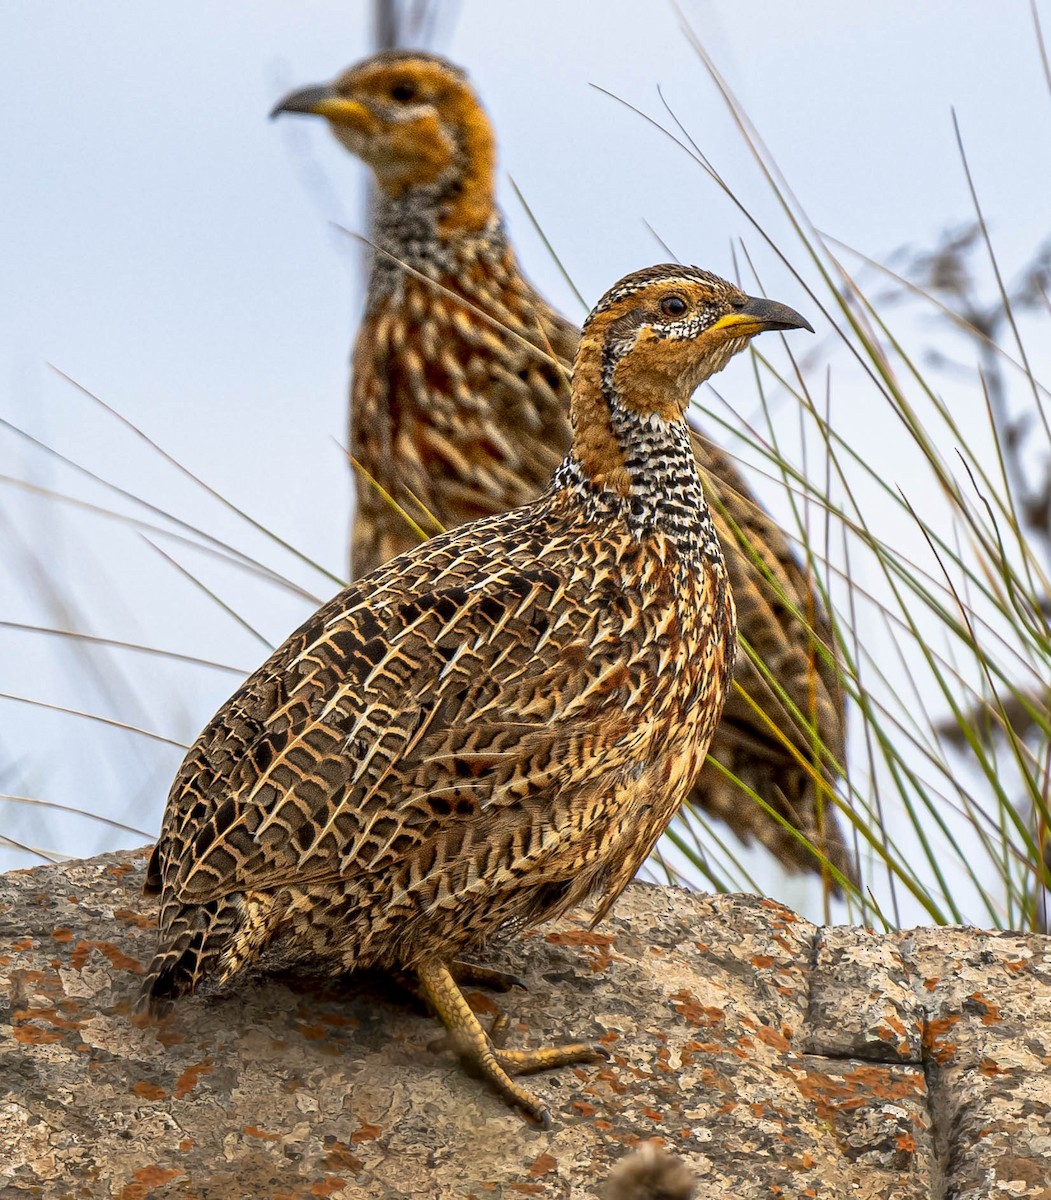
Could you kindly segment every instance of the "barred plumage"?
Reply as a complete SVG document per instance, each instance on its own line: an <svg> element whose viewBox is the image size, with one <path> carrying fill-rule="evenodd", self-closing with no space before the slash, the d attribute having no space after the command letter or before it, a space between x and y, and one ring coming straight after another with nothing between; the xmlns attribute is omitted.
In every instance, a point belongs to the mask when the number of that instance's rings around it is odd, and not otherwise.
<svg viewBox="0 0 1051 1200"><path fill-rule="evenodd" d="M580 331L549 307L522 276L494 202L496 145L492 128L464 72L437 56L410 51L379 54L348 70L331 86L308 88L286 97L273 111L323 115L340 141L373 168L379 188L375 227L377 246L364 316L354 349L349 446L360 468L350 560L355 578L420 541L414 522L428 534L528 502L541 493L570 443L567 372ZM741 633L777 682L773 687L745 652L737 655L736 679L745 694L732 693L711 749L712 756L819 849L846 877L857 878L853 856L842 837L831 798L814 779L831 783L844 759L845 719L832 630L823 602L775 521L760 507L726 453L699 432L690 433L737 600ZM758 837L789 870L821 870L818 860L794 835L710 764L700 774L690 802L725 821L746 842Z"/></svg>
<svg viewBox="0 0 1051 1200"><path fill-rule="evenodd" d="M519 1052L495 1046L463 1001L453 978L454 959L500 930L532 925L593 896L600 917L634 875L691 787L724 704L735 646L733 601L682 417L692 388L763 329L806 326L786 307L746 297L730 284L692 268L668 266L635 274L595 308L581 342L573 379L574 444L546 492L527 506L458 527L402 554L343 591L295 632L219 711L190 750L174 782L146 886L161 897L159 949L143 985L143 1003L156 1013L209 977L225 984L249 963L315 961L338 971L371 966L415 973L462 1055L473 1060L506 1098L545 1121L547 1108L509 1076L597 1056L587 1044Z"/></svg>

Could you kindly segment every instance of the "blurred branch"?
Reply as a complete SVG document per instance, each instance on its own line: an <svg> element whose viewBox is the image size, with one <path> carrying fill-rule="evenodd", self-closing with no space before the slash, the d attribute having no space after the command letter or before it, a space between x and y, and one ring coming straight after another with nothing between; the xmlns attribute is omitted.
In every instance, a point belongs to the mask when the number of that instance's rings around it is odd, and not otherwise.
<svg viewBox="0 0 1051 1200"><path fill-rule="evenodd" d="M1002 449L1008 484L1026 528L1041 543L1046 561L1051 564L1051 458L1044 458L1036 475L1027 467L1024 453L1035 423L1031 410L1012 415L999 342L1014 315L1048 309L1051 284L1051 237L1038 247L1014 284L991 300L986 300L974 258L984 247L981 223L977 220L946 229L933 249L914 250L905 246L897 255L905 260L904 274L939 301L953 314L955 327L971 334L978 358L979 370Z"/></svg>

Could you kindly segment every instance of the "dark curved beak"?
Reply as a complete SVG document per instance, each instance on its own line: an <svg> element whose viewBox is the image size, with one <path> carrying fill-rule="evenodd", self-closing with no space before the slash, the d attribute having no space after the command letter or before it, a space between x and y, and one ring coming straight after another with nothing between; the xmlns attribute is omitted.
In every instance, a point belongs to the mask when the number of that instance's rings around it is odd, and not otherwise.
<svg viewBox="0 0 1051 1200"><path fill-rule="evenodd" d="M323 108L341 98L329 84L303 88L291 92L276 104L269 114L271 120L282 113L295 113L313 115L323 115Z"/></svg>
<svg viewBox="0 0 1051 1200"><path fill-rule="evenodd" d="M735 336L748 336L771 330L805 329L813 334L813 328L801 315L787 305L762 298L748 297L745 303L719 319L711 328L731 330Z"/></svg>

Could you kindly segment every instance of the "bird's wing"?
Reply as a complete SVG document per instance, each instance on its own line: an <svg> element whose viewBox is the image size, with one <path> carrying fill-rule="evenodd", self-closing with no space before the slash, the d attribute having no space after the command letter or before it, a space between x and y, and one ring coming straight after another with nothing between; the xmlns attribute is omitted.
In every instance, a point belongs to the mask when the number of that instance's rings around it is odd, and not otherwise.
<svg viewBox="0 0 1051 1200"><path fill-rule="evenodd" d="M573 601L573 584L535 562L524 568L504 563L468 583L447 578L405 589L350 587L292 636L219 712L195 744L175 781L162 837L165 881L181 901L201 903L230 892L374 871L414 853L434 856L451 830L479 822L507 830L507 809L521 809L514 822L536 831L568 777L617 767L616 747L646 734L624 714L630 682L614 645L602 646L601 619Z"/></svg>

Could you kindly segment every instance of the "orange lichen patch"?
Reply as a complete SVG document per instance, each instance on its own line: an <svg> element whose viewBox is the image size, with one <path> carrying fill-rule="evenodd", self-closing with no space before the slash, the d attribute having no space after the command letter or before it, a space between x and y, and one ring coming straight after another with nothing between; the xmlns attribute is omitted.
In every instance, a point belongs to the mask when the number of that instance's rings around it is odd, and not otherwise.
<svg viewBox="0 0 1051 1200"><path fill-rule="evenodd" d="M754 955L750 960L751 964L758 969L763 969L771 967L775 961L771 955Z"/></svg>
<svg viewBox="0 0 1051 1200"><path fill-rule="evenodd" d="M585 929L575 929L549 933L545 935L545 941L552 944L572 946L607 947L616 943L616 936L609 934L598 934Z"/></svg>
<svg viewBox="0 0 1051 1200"><path fill-rule="evenodd" d="M903 1038L907 1035L907 1031L903 1022L897 1017L889 1014L885 1019L885 1024L896 1033Z"/></svg>
<svg viewBox="0 0 1051 1200"><path fill-rule="evenodd" d="M1029 960L1004 960L1001 965L1008 971L1014 974L1024 971L1029 966Z"/></svg>
<svg viewBox="0 0 1051 1200"><path fill-rule="evenodd" d="M144 1200L152 1189L186 1174L184 1170L159 1168L156 1164L138 1169L134 1172L133 1181L128 1183L118 1195L117 1200Z"/></svg>
<svg viewBox="0 0 1051 1200"><path fill-rule="evenodd" d="M923 980L923 985L926 990L933 992L937 987L940 982L940 977L930 977Z"/></svg>
<svg viewBox="0 0 1051 1200"><path fill-rule="evenodd" d="M572 1107L584 1118L592 1117L598 1111L596 1107L587 1102L579 1100L572 1101Z"/></svg>
<svg viewBox="0 0 1051 1200"><path fill-rule="evenodd" d="M722 1008L702 1005L696 996L687 989L682 989L672 996L672 1003L676 1012L687 1020L690 1024L709 1028L722 1023L726 1017Z"/></svg>
<svg viewBox="0 0 1051 1200"><path fill-rule="evenodd" d="M40 970L25 969L14 971L13 976L24 986L32 985L42 991L50 993L60 993L62 989L61 979L53 972L47 972Z"/></svg>
<svg viewBox="0 0 1051 1200"><path fill-rule="evenodd" d="M925 1057L930 1057L940 1064L944 1064L952 1060L958 1048L957 1043L946 1040L948 1033L960 1020L960 1015L950 1015L945 1017L927 1021L923 1031L923 1048Z"/></svg>
<svg viewBox="0 0 1051 1200"><path fill-rule="evenodd" d="M74 933L72 929L68 927L60 927L53 930L50 936L52 939L61 943L67 943L72 940Z"/></svg>
<svg viewBox="0 0 1051 1200"><path fill-rule="evenodd" d="M618 1032L614 1030L607 1030L599 1040L601 1044L611 1045L621 1039L622 1035Z"/></svg>
<svg viewBox="0 0 1051 1200"><path fill-rule="evenodd" d="M560 932L555 932L545 935L545 940L553 944L591 948L599 951L590 957L589 966L594 973L604 970L613 962L614 956L612 950L616 941L615 935L597 934L587 930L569 930Z"/></svg>
<svg viewBox="0 0 1051 1200"><path fill-rule="evenodd" d="M116 918L134 925L138 928L146 930L157 927L155 918L128 908L116 909L114 914Z"/></svg>
<svg viewBox="0 0 1051 1200"><path fill-rule="evenodd" d="M680 1049L680 1062L682 1066L691 1066L698 1052L704 1051L701 1043L691 1040L683 1043Z"/></svg>
<svg viewBox="0 0 1051 1200"><path fill-rule="evenodd" d="M362 1142L377 1139L382 1133L382 1127L367 1122L363 1122L351 1136L351 1143L356 1144Z"/></svg>
<svg viewBox="0 0 1051 1200"><path fill-rule="evenodd" d="M81 971L92 951L96 950L104 955L115 969L128 971L138 974L143 974L143 968L139 961L127 955L112 943L90 939L81 939L74 949L70 959L70 968Z"/></svg>
<svg viewBox="0 0 1051 1200"><path fill-rule="evenodd" d="M875 1026L874 1031L881 1041L889 1045L893 1045L897 1053L903 1056L907 1055L909 1051L909 1044L907 1038L889 1027L889 1023Z"/></svg>
<svg viewBox="0 0 1051 1200"><path fill-rule="evenodd" d="M166 1030L159 1030L155 1035L158 1042L166 1048L183 1043L186 1039L183 1035L174 1031Z"/></svg>
<svg viewBox="0 0 1051 1200"><path fill-rule="evenodd" d="M542 1153L529 1165L529 1174L535 1178L541 1177L549 1173L557 1168L557 1160L551 1155L546 1153Z"/></svg>
<svg viewBox="0 0 1051 1200"><path fill-rule="evenodd" d="M998 1024L1003 1020L999 1006L985 998L981 992L975 992L967 997L967 1003L979 1011L981 1022L987 1026Z"/></svg>
<svg viewBox="0 0 1051 1200"><path fill-rule="evenodd" d="M797 922L799 918L797 914L778 902L768 898L765 898L760 901L760 906L778 914L783 921L787 924L791 924Z"/></svg>
<svg viewBox="0 0 1051 1200"><path fill-rule="evenodd" d="M346 1185L346 1181L344 1178L335 1176L327 1176L325 1179L316 1181L311 1185L310 1192L310 1196L321 1197L328 1197Z"/></svg>
<svg viewBox="0 0 1051 1200"><path fill-rule="evenodd" d="M23 1044L32 1045L51 1044L62 1040L62 1032L56 1029L42 1029L38 1026L27 1024L23 1025L14 1025L13 1032L15 1040Z"/></svg>
<svg viewBox="0 0 1051 1200"><path fill-rule="evenodd" d="M594 1122L594 1127L604 1132L610 1132L613 1127L611 1122L604 1118L596 1118Z"/></svg>
<svg viewBox="0 0 1051 1200"><path fill-rule="evenodd" d="M178 1151L185 1152L193 1148L197 1143L195 1139L191 1137L188 1137L181 1140L178 1144Z"/></svg>
<svg viewBox="0 0 1051 1200"><path fill-rule="evenodd" d="M641 1111L649 1119L657 1123L663 1123L664 1119L664 1114L658 1110L644 1106Z"/></svg>
<svg viewBox="0 0 1051 1200"><path fill-rule="evenodd" d="M253 1125L243 1127L243 1133L253 1138L268 1141L279 1141L281 1135L264 1130L257 1126Z"/></svg>
<svg viewBox="0 0 1051 1200"><path fill-rule="evenodd" d="M917 1152L917 1143L915 1137L908 1133L902 1133L897 1136L895 1140L896 1148L901 1152L911 1154Z"/></svg>
<svg viewBox="0 0 1051 1200"><path fill-rule="evenodd" d="M81 1022L65 1018L54 1008L27 1008L15 1010L12 1016L12 1024L17 1025L24 1021L39 1020L45 1021L59 1029L77 1029L81 1028Z"/></svg>
<svg viewBox="0 0 1051 1200"><path fill-rule="evenodd" d="M306 1024L305 1023L297 1025L297 1032L303 1037L309 1040L319 1040L328 1037L328 1032L324 1026L315 1024Z"/></svg>
<svg viewBox="0 0 1051 1200"><path fill-rule="evenodd" d="M20 951L30 950L34 944L32 937L24 937L11 944L14 949Z"/></svg>
<svg viewBox="0 0 1051 1200"><path fill-rule="evenodd" d="M795 1171L809 1171L815 1166L815 1158L807 1151L798 1156L793 1156L784 1161L784 1165L789 1169Z"/></svg>
<svg viewBox="0 0 1051 1200"><path fill-rule="evenodd" d="M893 1071L883 1064L870 1064L856 1067L845 1075L844 1079L852 1085L863 1088L872 1095L882 1100L898 1101L924 1095L926 1091L925 1079L920 1071Z"/></svg>
<svg viewBox="0 0 1051 1200"><path fill-rule="evenodd" d="M107 868L107 873L114 877L119 879L124 877L134 869L131 864L125 863L112 865Z"/></svg>
<svg viewBox="0 0 1051 1200"><path fill-rule="evenodd" d="M793 1076L793 1082L799 1089L799 1095L810 1101L820 1119L834 1125L837 1112L843 1109L860 1108L865 1102L864 1097L855 1097L850 1104L852 1088L843 1081L813 1070L808 1070L804 1076Z"/></svg>
<svg viewBox="0 0 1051 1200"><path fill-rule="evenodd" d="M134 1084L131 1090L133 1094L149 1100L161 1100L165 1098L166 1094L165 1090L158 1085L144 1081L139 1081Z"/></svg>
<svg viewBox="0 0 1051 1200"><path fill-rule="evenodd" d="M622 1095L628 1091L628 1085L622 1082L617 1073L610 1067L603 1067L592 1073L595 1080L602 1083L615 1094ZM615 1064L622 1067L626 1065L625 1061L614 1059ZM592 1094L597 1094L596 1089L592 1086L587 1089Z"/></svg>
<svg viewBox="0 0 1051 1200"><path fill-rule="evenodd" d="M784 1034L767 1026L761 1026L758 1032L759 1040L765 1044L782 1051L788 1051L790 1048L790 1044Z"/></svg>
<svg viewBox="0 0 1051 1200"><path fill-rule="evenodd" d="M895 1072L886 1066L874 1064L859 1067L840 1076L833 1076L814 1069L807 1069L801 1074L788 1072L789 1077L804 1098L810 1101L821 1119L833 1124L839 1114L852 1112L871 1104L874 1100L899 1102L924 1094L925 1083L921 1072Z"/></svg>
<svg viewBox="0 0 1051 1200"><path fill-rule="evenodd" d="M176 1082L174 1094L175 1098L181 1098L193 1091L202 1076L212 1072L212 1059L208 1057L198 1063L186 1068L179 1076Z"/></svg>
<svg viewBox="0 0 1051 1200"><path fill-rule="evenodd" d="M353 1155L348 1145L336 1139L332 1139L327 1144L326 1151L320 1162L321 1167L327 1171L348 1170L355 1173L361 1170L363 1164L360 1159Z"/></svg>
<svg viewBox="0 0 1051 1200"><path fill-rule="evenodd" d="M1003 1069L996 1061L984 1056L979 1065L979 1070L982 1075L986 1077L994 1077L1004 1074Z"/></svg>
<svg viewBox="0 0 1051 1200"><path fill-rule="evenodd" d="M464 998L475 1014L494 1016L498 1014L500 1010L491 997L479 992L464 993Z"/></svg>
<svg viewBox="0 0 1051 1200"><path fill-rule="evenodd" d="M347 1027L354 1028L358 1027L359 1023L358 1019L339 1012L325 1014L320 1017L320 1021L324 1024L336 1027Z"/></svg>

